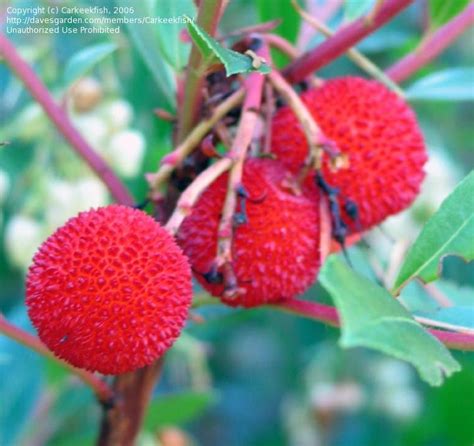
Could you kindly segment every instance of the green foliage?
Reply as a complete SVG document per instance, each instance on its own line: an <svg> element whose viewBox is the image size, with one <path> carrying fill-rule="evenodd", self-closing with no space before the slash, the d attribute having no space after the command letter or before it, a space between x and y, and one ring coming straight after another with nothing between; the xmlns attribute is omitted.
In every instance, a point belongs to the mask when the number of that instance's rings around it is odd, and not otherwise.
<svg viewBox="0 0 474 446"><path fill-rule="evenodd" d="M18 444L18 438L29 421L32 412L40 396L41 387L43 383L41 368L42 359L39 355L18 343L0 334L0 445L11 445ZM9 319L12 324L31 332L31 326L23 309L13 313Z"/></svg>
<svg viewBox="0 0 474 446"><path fill-rule="evenodd" d="M474 172L471 172L443 202L440 208L426 224L418 238L409 251L402 266L394 286L396 292L411 279L418 277L426 283L430 282L439 277L442 258L447 255L457 255L462 257L467 261L474 259Z"/></svg>
<svg viewBox="0 0 474 446"><path fill-rule="evenodd" d="M348 21L352 21L370 12L374 8L376 0L345 0L344 5L344 18Z"/></svg>
<svg viewBox="0 0 474 446"><path fill-rule="evenodd" d="M193 21L191 19L188 23L188 31L203 57L205 65L210 66L216 63L223 63L228 77L234 74L254 72L266 73L270 72L270 68L266 63L262 63L260 67L254 68L252 65L252 58L221 46L218 41L214 39Z"/></svg>
<svg viewBox="0 0 474 446"><path fill-rule="evenodd" d="M406 98L410 100L461 101L470 101L474 100L474 86L473 82L474 76L474 68L461 67L459 68L453 68L435 72L428 75L418 80L406 89Z"/></svg>
<svg viewBox="0 0 474 446"><path fill-rule="evenodd" d="M106 42L104 43L98 44L87 47L74 54L67 63L63 74L64 84L69 85L92 69L96 65L112 53L117 49L117 44Z"/></svg>
<svg viewBox="0 0 474 446"><path fill-rule="evenodd" d="M179 71L185 67L188 60L190 49L190 44L184 44L180 37L181 32L186 28L185 23L170 23L165 26L157 26L157 33L162 54L166 59L169 64ZM184 16L195 17L196 13L196 9L193 0L180 0L170 1L154 0L155 5L154 10L157 16L166 17L180 17Z"/></svg>
<svg viewBox="0 0 474 446"><path fill-rule="evenodd" d="M179 425L190 421L199 416L218 400L214 392L203 392L187 391L169 395L159 395L150 405L144 423L145 428L151 430L155 430L160 427L168 425Z"/></svg>
<svg viewBox="0 0 474 446"><path fill-rule="evenodd" d="M442 384L444 376L449 376L460 369L459 364L454 360L449 352L442 344L423 329L411 316L407 310L384 289L356 273L335 256L328 258L320 273L320 281L324 287L331 295L340 313L342 321L342 335L340 341L341 347L369 347L409 362L415 366L421 377L431 385L438 386Z"/></svg>
<svg viewBox="0 0 474 446"><path fill-rule="evenodd" d="M162 52L157 37L154 25L150 24L136 23L127 23L128 31L133 44L141 56L146 65L152 74L158 88L169 106L174 110L176 106L175 101L175 95L176 87L171 68L167 65L162 56ZM134 17L147 17L154 16L148 2L144 1L134 3ZM117 6L129 7L130 3L126 0L116 0Z"/></svg>
<svg viewBox="0 0 474 446"><path fill-rule="evenodd" d="M433 30L443 25L447 22L453 17L459 13L469 4L469 0L429 0L429 10L430 26L432 30Z"/></svg>
<svg viewBox="0 0 474 446"><path fill-rule="evenodd" d="M270 1L266 0L257 0L256 5L258 12L260 21L263 22L274 20L280 20L281 22L276 29L276 33L291 42L295 42L300 24L300 16L292 6L291 4L291 0L274 0ZM272 51L272 58L275 66L280 67L284 66L288 61L287 57L276 51Z"/></svg>

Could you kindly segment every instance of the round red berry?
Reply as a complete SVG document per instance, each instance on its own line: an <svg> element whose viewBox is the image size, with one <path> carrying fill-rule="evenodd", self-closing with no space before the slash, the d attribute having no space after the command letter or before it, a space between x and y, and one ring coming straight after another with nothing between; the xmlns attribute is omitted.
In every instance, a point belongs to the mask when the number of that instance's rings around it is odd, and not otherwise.
<svg viewBox="0 0 474 446"><path fill-rule="evenodd" d="M405 101L378 82L355 77L345 77L326 81L322 87L302 93L301 98L324 133L348 157L349 167L332 170L326 160L323 166L323 176L328 184L339 189L338 195L344 221L352 232L370 228L410 205L419 192L424 175L423 167L427 159L424 141L414 113ZM308 146L300 125L292 111L287 107L283 107L275 115L272 124L272 151L285 166L295 173L301 168L307 155Z"/></svg>
<svg viewBox="0 0 474 446"><path fill-rule="evenodd" d="M34 257L27 276L26 301L28 312L41 340L59 357L77 367L106 374L119 374L148 365L162 355L178 337L186 321L192 296L191 273L188 261L171 236L155 221L142 211L119 205L112 205L79 214L57 230L43 243Z"/></svg>
<svg viewBox="0 0 474 446"><path fill-rule="evenodd" d="M292 298L304 292L315 280L320 264L319 239L319 208L318 191L314 188L305 190L301 195L295 195L284 185L289 175L283 165L275 160L253 158L245 161L242 183L248 197L245 201L245 215L241 199L236 213L247 221L234 226L232 252L233 261L232 265L241 293L233 297L227 297L222 283L212 283L207 276L215 264L217 249L218 229L228 184L228 174L221 175L202 195L182 225L178 237L179 242L190 261L196 276L201 285L214 296L218 296L226 303L232 306L250 307Z"/></svg>

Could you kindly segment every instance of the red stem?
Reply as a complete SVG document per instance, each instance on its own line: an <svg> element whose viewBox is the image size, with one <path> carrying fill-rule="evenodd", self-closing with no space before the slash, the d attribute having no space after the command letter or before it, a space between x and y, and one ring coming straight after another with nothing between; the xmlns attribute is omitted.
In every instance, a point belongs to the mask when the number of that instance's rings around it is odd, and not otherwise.
<svg viewBox="0 0 474 446"><path fill-rule="evenodd" d="M54 355L38 338L23 330L9 323L4 316L0 314L0 333L1 333L45 357L51 359L60 364L76 375L95 392L96 395L99 400L105 403L110 401L113 395L112 391L107 384L94 374L81 369L76 368L56 357Z"/></svg>
<svg viewBox="0 0 474 446"><path fill-rule="evenodd" d="M16 49L6 36L0 33L0 53L5 59L7 63L22 81L27 89L36 101L42 106L44 110L58 130L77 153L103 181L116 201L126 205L133 205L134 201L125 186L103 159L88 144L75 128L62 108L55 103L48 90L27 62L21 58Z"/></svg>
<svg viewBox="0 0 474 446"><path fill-rule="evenodd" d="M409 6L414 0L387 0L369 22L365 16L344 27L320 45L302 55L283 70L283 74L290 83L296 83L301 81L318 69L326 65L344 53L362 39L376 30L405 8Z"/></svg>
<svg viewBox="0 0 474 446"><path fill-rule="evenodd" d="M277 304L273 305L274 308L281 309L285 311L325 323L335 327L340 327L340 321L337 309L331 306L310 301L306 301L297 299L293 299ZM440 341L448 347L455 350L474 351L474 335L463 333L459 333L433 329L427 330Z"/></svg>
<svg viewBox="0 0 474 446"><path fill-rule="evenodd" d="M386 70L387 75L396 82L400 82L406 79L415 72L435 58L441 53L465 31L470 26L474 24L474 3L470 3L463 11L443 26L431 34L427 35L418 48L397 62Z"/></svg>

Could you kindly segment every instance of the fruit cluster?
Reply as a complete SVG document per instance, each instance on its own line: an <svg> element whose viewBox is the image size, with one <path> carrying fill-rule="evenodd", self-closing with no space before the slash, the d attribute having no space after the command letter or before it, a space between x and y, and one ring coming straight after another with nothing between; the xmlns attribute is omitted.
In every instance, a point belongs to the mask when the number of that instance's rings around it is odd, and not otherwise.
<svg viewBox="0 0 474 446"><path fill-rule="evenodd" d="M365 231L407 207L417 196L424 174L423 167L427 158L423 139L414 113L404 101L380 83L355 77L347 77L326 81L322 87L303 92L301 98L322 131L332 150L336 150L347 159L347 166L335 170L328 155L323 157L323 165L319 172L310 172L299 195L287 187L289 178L296 177L304 166L308 153L308 145L300 123L289 107L280 108L273 118L271 150L275 159L256 158L247 160L242 182L250 197L264 197L246 205L247 224L235 226L233 245L233 266L241 292L229 300L222 284L209 279L209 274L215 267L217 232L227 184L227 174L222 175L202 196L182 226L178 240L189 259L198 280L208 292L234 307L238 305L249 307L291 298L307 290L315 280L320 263L319 240L319 207L321 201L327 201L332 220L333 237L342 244L347 236ZM242 213L242 205L237 211Z"/></svg>
<svg viewBox="0 0 474 446"><path fill-rule="evenodd" d="M308 146L300 123L289 107L280 108L272 120L272 158L250 158L245 162L233 230L231 267L238 288L229 294L222 265L216 262L219 224L228 184L228 174L223 174L203 193L182 225L176 242L158 223L141 211L116 205L81 213L56 231L41 247L35 256L27 277L27 302L29 313L42 341L56 354L76 366L107 374L119 374L147 365L165 352L179 335L186 320L192 296L191 271L206 290L231 306L251 307L293 298L307 290L315 281L320 267L321 207L325 205L331 214L333 237L342 243L347 235L364 231L408 206L419 192L426 155L423 139L414 114L406 103L379 83L353 77L328 80L322 87L304 92L301 97L332 148L347 159L347 166L336 169L325 155L321 169L307 172L307 177L298 188L293 187L308 155Z"/></svg>

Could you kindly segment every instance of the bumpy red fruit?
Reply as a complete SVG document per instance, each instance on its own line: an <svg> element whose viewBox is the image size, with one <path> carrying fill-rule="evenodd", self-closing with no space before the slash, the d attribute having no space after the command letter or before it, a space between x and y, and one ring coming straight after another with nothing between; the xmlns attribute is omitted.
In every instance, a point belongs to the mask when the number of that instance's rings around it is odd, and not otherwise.
<svg viewBox="0 0 474 446"><path fill-rule="evenodd" d="M321 88L309 90L300 96L326 136L338 145L339 149L349 157L350 167L333 172L325 162L323 169L324 178L330 185L338 187L341 207L350 200L357 205L359 216L356 220L343 211L343 219L353 233L369 228L410 205L419 192L424 175L423 166L427 159L424 142L414 113L406 103L380 83L355 77L345 77L327 81ZM272 123L272 152L293 172L298 172L306 157L308 149L305 137L295 116L287 106L277 111Z"/></svg>
<svg viewBox="0 0 474 446"><path fill-rule="evenodd" d="M26 301L28 312L41 340L59 357L78 367L107 374L118 374L140 368L153 362L168 349L179 335L185 323L192 297L191 272L187 259L169 234L156 222L142 211L119 205L113 205L78 214L61 227L45 241L35 255L27 276Z"/></svg>
<svg viewBox="0 0 474 446"><path fill-rule="evenodd" d="M216 259L217 245L217 232L227 188L228 174L222 175L205 191L181 226L178 239L185 253L189 258L198 281L214 296L218 296L229 305L250 307L292 298L306 290L314 281L320 265L319 238L319 210L318 191L314 188L301 195L294 195L284 185L288 173L282 164L274 160L253 158L245 161L242 184L250 196L245 203L247 222L236 226L234 230L232 251L233 257L233 268L242 291L239 296L232 298L225 297L223 283L210 283L202 276L210 271ZM236 212L242 212L241 202Z"/></svg>

